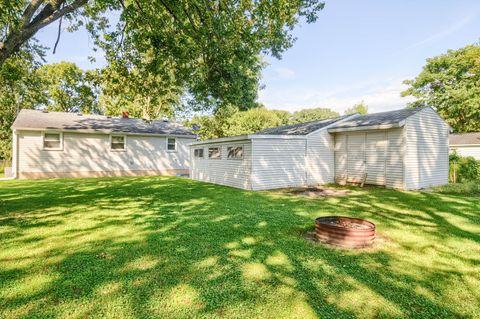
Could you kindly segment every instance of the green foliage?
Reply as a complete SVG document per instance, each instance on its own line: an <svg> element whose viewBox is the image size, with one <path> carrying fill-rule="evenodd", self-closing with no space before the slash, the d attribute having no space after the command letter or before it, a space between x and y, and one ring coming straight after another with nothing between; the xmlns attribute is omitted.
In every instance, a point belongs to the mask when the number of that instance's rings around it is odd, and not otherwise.
<svg viewBox="0 0 480 319"><path fill-rule="evenodd" d="M418 99L414 102L410 104L414 107L425 106L430 106L436 109L439 113L452 127L457 132L480 131L480 44L473 44L457 50L450 50L445 54L428 59L422 71L415 79L404 82L411 87L401 93L404 96L412 96Z"/></svg>
<svg viewBox="0 0 480 319"><path fill-rule="evenodd" d="M61 63L48 64L41 67L36 71L41 84L42 92L38 97L38 105L41 109L44 107L50 111L67 112L98 113L99 111L97 105L96 96L90 83L86 73L75 64L70 62L59 62Z"/></svg>
<svg viewBox="0 0 480 319"><path fill-rule="evenodd" d="M312 108L310 109L305 109L298 111L294 112L292 116L291 123L300 123L318 120L336 117L340 116L339 115L339 113L331 110L332 109L326 108Z"/></svg>
<svg viewBox="0 0 480 319"><path fill-rule="evenodd" d="M0 160L5 159L11 159L11 150L12 136L11 127L18 111L24 108L33 108L38 104L38 99L42 94L40 90L40 82L36 74L37 64L34 63L32 55L23 52L21 55L11 58L0 67Z"/></svg>
<svg viewBox="0 0 480 319"><path fill-rule="evenodd" d="M463 157L454 153L449 155L450 165L450 180L461 183L469 182L474 181L480 181L480 161L478 161L472 157Z"/></svg>
<svg viewBox="0 0 480 319"><path fill-rule="evenodd" d="M451 183L447 185L438 186L433 188L435 192L446 194L465 195L473 195L477 196L480 195L480 183L477 181L468 181L470 182L455 183L455 184Z"/></svg>
<svg viewBox="0 0 480 319"><path fill-rule="evenodd" d="M348 115L358 113L362 115L364 115L368 114L368 107L363 101L359 103L354 105L351 107L346 109L344 113L346 115Z"/></svg>
<svg viewBox="0 0 480 319"><path fill-rule="evenodd" d="M183 1L159 1L139 0L137 1L125 1L121 10L119 21L113 29L105 23L95 23L88 26L98 45L105 50L109 63L115 63L129 69L135 68L142 69L143 74L149 73L154 76L175 75L174 82L162 80L162 87L181 87L184 93L191 97L189 106L197 111L206 110L213 110L234 105L243 110L255 107L261 71L264 67L263 55L268 54L279 58L284 51L293 45L295 38L290 33L301 18L309 23L316 21L318 12L323 8L323 3L317 0L240 1L234 0L212 1L195 0ZM98 4L93 2L90 6L92 14L97 20L104 7L102 3Z"/></svg>
<svg viewBox="0 0 480 319"><path fill-rule="evenodd" d="M123 66L113 62L112 64L103 69L96 72L95 77L99 98L100 108L108 115L118 116L123 111L129 111L130 116L141 118L156 119L166 117L174 118L176 113L180 109L182 89L175 84L175 78L173 74L156 75L137 68L128 69Z"/></svg>
<svg viewBox="0 0 480 319"><path fill-rule="evenodd" d="M292 114L287 111L277 110L269 110L261 106L245 111L240 111L233 107L225 107L214 115L195 116L190 120L186 121L184 124L191 127L196 124L201 127L197 132L201 139L209 139L230 136L249 134L268 128L284 125L299 123L335 117L339 116L339 114L327 108L306 109L298 111Z"/></svg>
<svg viewBox="0 0 480 319"><path fill-rule="evenodd" d="M291 114L285 111L275 110L271 110L261 107L256 108L245 111L239 111L235 108L231 107L229 108L224 108L212 116L195 116L190 120L185 122L184 124L191 127L195 124L200 126L200 129L196 132L202 140L222 137L249 134L253 133L257 131L276 126L288 124L290 120Z"/></svg>
<svg viewBox="0 0 480 319"><path fill-rule="evenodd" d="M187 101L189 107L195 111L214 111L234 105L243 110L255 107L261 71L265 65L264 54L279 58L284 51L293 45L295 39L291 32L301 19L311 24L325 5L318 0L279 0L275 1L237 0L208 1L198 0L176 1L153 1L145 0L127 1L105 0L11 1L2 0L0 7L0 66L10 57L27 50L41 55L45 48L36 45L33 37L37 31L60 18L68 21L70 32L83 26L90 32L95 42L95 49L102 48L106 53L109 68L96 74L97 90L103 94L99 104L110 114L116 114L123 108L130 110L133 115L154 118L164 114L174 114L185 107L180 101ZM60 87L46 71L44 76L49 77L48 96L43 102L53 109L68 110L90 108L87 100L92 98L88 86L82 86L81 90L73 90L74 96L69 98L65 87ZM71 69L72 73L65 71L62 75L67 86L75 86L83 81L75 70Z"/></svg>

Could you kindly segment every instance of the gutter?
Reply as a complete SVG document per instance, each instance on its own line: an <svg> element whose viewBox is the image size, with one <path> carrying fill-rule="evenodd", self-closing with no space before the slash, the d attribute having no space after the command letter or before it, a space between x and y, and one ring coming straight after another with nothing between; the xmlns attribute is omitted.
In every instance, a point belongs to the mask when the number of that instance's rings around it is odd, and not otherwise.
<svg viewBox="0 0 480 319"><path fill-rule="evenodd" d="M329 133L346 132L356 131L373 130L384 129L399 128L404 126L405 124L405 120L402 121L397 123L389 124L374 125L362 126L342 127L335 128L335 127L327 129Z"/></svg>
<svg viewBox="0 0 480 319"><path fill-rule="evenodd" d="M196 139L197 135L168 134L144 133L140 133L125 131L98 130L85 130L79 131L75 130L52 128L13 128L13 130L20 131L32 131L45 132L43 131L52 132L72 133L79 134L95 134L112 135L110 134L141 136L166 137L170 137L187 138Z"/></svg>

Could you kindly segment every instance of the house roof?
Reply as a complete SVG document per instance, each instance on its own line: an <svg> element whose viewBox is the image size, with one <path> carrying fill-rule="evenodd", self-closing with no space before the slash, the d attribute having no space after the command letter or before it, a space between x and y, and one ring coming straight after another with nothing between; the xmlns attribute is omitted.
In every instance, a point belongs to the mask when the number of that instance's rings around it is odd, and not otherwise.
<svg viewBox="0 0 480 319"><path fill-rule="evenodd" d="M480 132L474 132L472 133L452 134L450 135L449 140L450 145L480 145Z"/></svg>
<svg viewBox="0 0 480 319"><path fill-rule="evenodd" d="M376 128L380 129L385 128L400 127L402 122L409 117L425 109L426 108L406 108L400 110L390 111L357 116L350 119L334 125L327 130L330 132L336 132L350 130L358 130L363 129Z"/></svg>
<svg viewBox="0 0 480 319"><path fill-rule="evenodd" d="M77 113L55 112L46 112L35 110L22 109L19 113L11 128L14 129L32 129L69 131L89 133L103 133L108 134L113 133L165 135L182 135L194 138L196 135L189 129L178 124L159 120L154 120L150 122L136 118L125 118L94 115L89 115Z"/></svg>
<svg viewBox="0 0 480 319"><path fill-rule="evenodd" d="M294 124L282 126L266 129L255 133L254 135L306 135L320 129L352 116L351 114L343 116L332 118L301 123Z"/></svg>

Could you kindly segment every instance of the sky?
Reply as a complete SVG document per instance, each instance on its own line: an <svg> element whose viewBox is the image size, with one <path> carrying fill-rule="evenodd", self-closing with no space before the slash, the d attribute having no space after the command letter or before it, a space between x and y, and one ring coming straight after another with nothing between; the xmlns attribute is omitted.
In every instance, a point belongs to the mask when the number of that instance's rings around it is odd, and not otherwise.
<svg viewBox="0 0 480 319"><path fill-rule="evenodd" d="M301 23L293 32L297 40L293 47L284 53L281 60L265 57L268 64L262 75L261 83L266 87L259 92L259 101L268 108L294 111L306 108L327 107L341 113L347 108L362 101L369 107L369 113L403 108L412 99L400 97L400 92L406 88L401 82L415 77L425 64L427 58L445 53L449 49L456 49L480 40L480 0L362 0L325 0L325 9L320 12L318 20L312 24ZM46 62L71 61L86 69L100 67L105 64L101 52L93 52L93 43L86 31L81 30L72 34L64 31L56 54L48 53ZM54 24L40 31L37 37L41 42L53 48L58 25ZM92 65L87 56L93 56L97 59Z"/></svg>

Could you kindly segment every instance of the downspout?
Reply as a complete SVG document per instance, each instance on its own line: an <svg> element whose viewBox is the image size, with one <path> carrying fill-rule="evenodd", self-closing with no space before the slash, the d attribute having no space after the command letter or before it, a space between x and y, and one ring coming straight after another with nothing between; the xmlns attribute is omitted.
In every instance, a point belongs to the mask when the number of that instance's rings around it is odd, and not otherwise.
<svg viewBox="0 0 480 319"><path fill-rule="evenodd" d="M12 168L13 178L16 179L18 178L18 135L16 130L14 129L13 128L12 145L13 147L12 152Z"/></svg>

